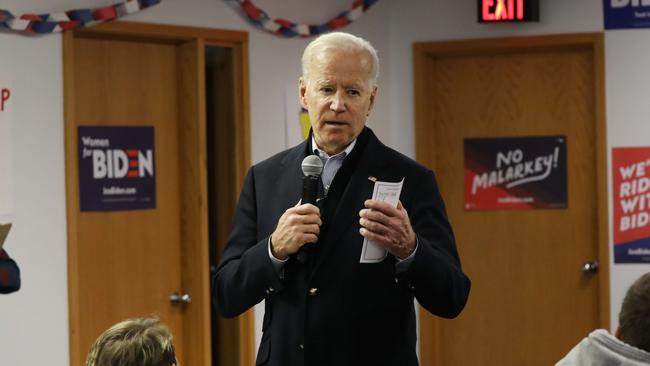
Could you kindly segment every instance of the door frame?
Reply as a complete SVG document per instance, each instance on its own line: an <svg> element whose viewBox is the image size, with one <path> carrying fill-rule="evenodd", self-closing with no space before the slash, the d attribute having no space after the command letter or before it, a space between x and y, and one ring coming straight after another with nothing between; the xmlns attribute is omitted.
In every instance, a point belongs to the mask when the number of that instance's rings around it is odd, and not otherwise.
<svg viewBox="0 0 650 366"><path fill-rule="evenodd" d="M589 49L593 54L594 105L596 140L597 213L599 277L599 323L602 328L608 328L610 324L610 312L609 265L607 166L606 128L605 119L604 52L603 33L582 33L576 34L525 37L495 38L488 39L413 43L414 111L415 115L416 159L435 171L436 153L431 147L431 143L434 139L434 111L429 108L433 95L432 90L428 86L432 83L435 70L435 58L457 55L479 55L494 54L524 50L536 50L565 48L574 48ZM421 339L432 339L437 340L442 337L441 320L430 317L420 317L420 331ZM421 348L420 352L422 365L442 365L440 344L436 340L431 348Z"/></svg>
<svg viewBox="0 0 650 366"><path fill-rule="evenodd" d="M205 77L205 46L231 48L234 58L234 84L235 118L226 126L217 126L232 135L232 143L229 147L233 160L228 172L220 172L222 176L234 177L229 181L224 179L225 192L232 192L232 203L237 201L238 193L250 163L250 140L248 32L117 21L63 33L64 99L64 117L68 254L68 279L70 364L76 366L79 360L85 359L88 350L82 349L78 330L81 325L79 317L79 278L76 269L80 260L78 254L79 243L76 236L79 211L78 182L77 133L75 120L74 59L74 38L91 38L152 41L178 45L179 90L182 96L179 100L179 112L180 170L184 183L180 188L183 196L192 198L181 203L181 214L184 218L181 225L181 237L185 244L183 257L181 261L183 285L192 296L192 303L186 310L184 325L186 363L196 365L211 365L211 298L209 274L209 237L208 216ZM237 365L249 365L254 363L254 313L252 309L238 317L237 329L233 329L238 351ZM230 217L223 217L218 219L230 222Z"/></svg>

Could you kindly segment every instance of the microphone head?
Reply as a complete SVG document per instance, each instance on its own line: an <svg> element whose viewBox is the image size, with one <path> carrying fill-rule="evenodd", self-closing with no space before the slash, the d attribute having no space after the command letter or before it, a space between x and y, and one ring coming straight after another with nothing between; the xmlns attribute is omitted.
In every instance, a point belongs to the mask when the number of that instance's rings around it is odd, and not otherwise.
<svg viewBox="0 0 650 366"><path fill-rule="evenodd" d="M314 176L319 177L323 170L323 164L321 160L318 156L314 155L309 155L303 159L301 166L303 174L306 176Z"/></svg>

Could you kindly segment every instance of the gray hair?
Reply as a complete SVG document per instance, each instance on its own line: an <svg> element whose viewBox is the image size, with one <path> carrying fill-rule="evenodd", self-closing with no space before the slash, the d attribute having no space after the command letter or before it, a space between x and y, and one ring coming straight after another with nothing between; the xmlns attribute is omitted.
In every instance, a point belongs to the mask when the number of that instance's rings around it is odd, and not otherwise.
<svg viewBox="0 0 650 366"><path fill-rule="evenodd" d="M309 78L311 59L316 52L328 49L336 49L351 52L366 52L370 57L372 63L370 72L371 80L376 86L379 73L379 60L376 49L367 41L360 37L344 32L332 32L320 36L308 44L303 53L302 58L302 73L305 80Z"/></svg>
<svg viewBox="0 0 650 366"><path fill-rule="evenodd" d="M625 295L619 315L619 336L622 341L628 344L646 351L650 353L650 273L646 273L634 282Z"/></svg>

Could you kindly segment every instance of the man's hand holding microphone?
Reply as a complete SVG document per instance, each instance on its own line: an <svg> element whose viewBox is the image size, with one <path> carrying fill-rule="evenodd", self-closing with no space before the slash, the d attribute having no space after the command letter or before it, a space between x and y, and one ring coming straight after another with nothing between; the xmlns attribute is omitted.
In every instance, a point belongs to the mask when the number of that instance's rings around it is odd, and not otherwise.
<svg viewBox="0 0 650 366"><path fill-rule="evenodd" d="M298 253L298 260L303 263L306 261L308 248L303 246L310 243L317 243L322 223L320 215L320 211L316 204L318 193L318 185L323 168L323 164L320 158L315 155L309 155L302 162L301 167L304 175L303 180L302 198L295 206L286 210L280 218L277 226L271 237L271 251L274 257L280 260L285 260L294 253Z"/></svg>

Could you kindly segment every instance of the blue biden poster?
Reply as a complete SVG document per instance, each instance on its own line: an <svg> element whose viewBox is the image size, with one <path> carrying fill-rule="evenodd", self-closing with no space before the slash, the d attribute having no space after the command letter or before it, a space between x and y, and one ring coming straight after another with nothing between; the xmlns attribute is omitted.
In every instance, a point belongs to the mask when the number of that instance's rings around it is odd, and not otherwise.
<svg viewBox="0 0 650 366"><path fill-rule="evenodd" d="M645 28L650 26L650 0L604 0L604 21L605 29Z"/></svg>
<svg viewBox="0 0 650 366"><path fill-rule="evenodd" d="M156 192L154 150L154 127L98 126L78 126L79 191L80 195L80 211L108 211L119 210L148 209L156 207Z"/></svg>

